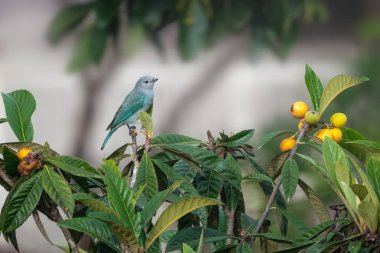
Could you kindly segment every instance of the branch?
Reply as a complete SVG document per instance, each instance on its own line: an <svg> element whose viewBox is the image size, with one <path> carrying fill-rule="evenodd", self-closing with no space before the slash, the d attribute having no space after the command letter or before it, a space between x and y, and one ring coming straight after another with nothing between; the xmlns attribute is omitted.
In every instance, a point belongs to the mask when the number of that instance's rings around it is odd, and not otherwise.
<svg viewBox="0 0 380 253"><path fill-rule="evenodd" d="M4 170L0 169L0 172L1 184L8 192L14 184L14 183L5 172Z"/></svg>
<svg viewBox="0 0 380 253"><path fill-rule="evenodd" d="M262 227L264 222L268 216L276 195L280 187L282 181L281 178L282 177L278 177L275 182L275 186L270 196L267 204L266 207L259 220L255 231L255 234L259 233ZM292 159L293 158L295 154L299 144L309 126L310 125L305 122L297 138L296 143L292 149L288 158L288 159ZM254 242L256 238L256 236L254 236L250 239L249 243L252 248Z"/></svg>
<svg viewBox="0 0 380 253"><path fill-rule="evenodd" d="M140 163L137 156L137 132L135 128L130 128L130 135L132 138L132 145L131 143L132 151L132 156L133 166L131 182L130 187L133 188L136 182L137 171Z"/></svg>
<svg viewBox="0 0 380 253"><path fill-rule="evenodd" d="M234 211L232 210L227 206L224 209L224 211L227 217L227 229L226 234L229 235L233 236L234 235L234 231L235 215ZM231 238L227 238L226 241L226 243L227 245L231 244Z"/></svg>

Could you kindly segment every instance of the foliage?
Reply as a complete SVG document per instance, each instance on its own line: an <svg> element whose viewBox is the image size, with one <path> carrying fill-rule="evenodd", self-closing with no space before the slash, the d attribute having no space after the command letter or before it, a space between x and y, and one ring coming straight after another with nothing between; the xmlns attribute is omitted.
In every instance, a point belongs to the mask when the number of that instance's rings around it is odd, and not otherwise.
<svg viewBox="0 0 380 253"><path fill-rule="evenodd" d="M264 148L266 144L282 135L292 135L297 138L296 145L290 150L274 155L267 169L263 169L256 161L253 147L249 144L254 132L252 128L233 134L220 133L216 138L208 131L206 141L179 134L166 134L153 136L153 123L150 114L140 114L146 142L138 146L136 152L125 154L128 143L116 150L97 168L79 158L59 154L50 148L48 142L43 145L33 142L32 114L36 106L33 96L27 91L20 90L2 95L7 118L1 121L9 124L19 142L5 143L0 144L1 159L0 164L0 184L9 191L0 215L0 228L4 238L18 248L16 230L32 215L39 229L48 240L48 235L38 217L40 212L59 225L66 237L70 251L79 252L76 243L85 233L92 238L86 252L162 252L161 247L166 244L166 251L203 252L203 244L208 244L212 252L251 252L256 247L260 247L262 252L291 252L303 250L307 252L339 252L354 248L366 252L379 247L378 234L380 186L380 144L369 140L353 129L342 128L343 140L339 143L327 137L323 142L307 131L308 124L294 132L276 131L265 135L257 145L257 149ZM310 66L306 66L305 81L314 109L322 113L341 92L366 80L366 78L358 78L342 75L332 78L325 87ZM302 176L302 170L312 169L318 172L322 180L326 180L341 202L331 206L332 216L316 190L312 188ZM264 194L269 197L266 208L261 217L251 217L246 211L245 195L242 186L250 187L249 181L259 183ZM298 189L304 192L320 222L311 226L307 225L287 209ZM112 21L114 14L110 8L109 12L99 13L102 18L97 24L101 27L107 27ZM20 161L16 155L18 149L29 147L33 151ZM132 166L138 168L135 183L130 180ZM28 174L20 174L19 166L32 166ZM302 154L297 148L301 145L311 147L318 152L311 152L306 148ZM298 234L288 235L288 226L296 226ZM315 131L326 126L327 122L314 125ZM78 22L85 9L81 9L76 17ZM122 162L128 163L122 171L119 167ZM261 193L249 191L256 197Z"/></svg>
<svg viewBox="0 0 380 253"><path fill-rule="evenodd" d="M227 35L247 30L252 33L251 46L252 56L257 56L258 52L262 52L263 47L268 47L281 57L285 56L288 50L295 41L297 35L298 27L301 22L311 22L315 16L325 16L326 10L320 0L280 2L276 1L270 1L264 2L257 0L252 1L244 0L238 2L231 0L214 1L210 0L167 0L163 1L141 0L114 0L110 1L102 0L89 0L84 3L71 4L61 9L52 20L49 27L47 37L52 44L56 44L69 34L74 34L73 30L79 30L77 41L70 61L68 65L68 70L73 72L82 70L94 64L100 63L108 47L119 44L121 38L127 47L134 48L146 38L153 42L160 51L163 47L160 34L163 29L175 22L178 31L177 42L177 48L183 60L190 60L200 53L203 48L213 46ZM123 37L127 37L125 43Z"/></svg>

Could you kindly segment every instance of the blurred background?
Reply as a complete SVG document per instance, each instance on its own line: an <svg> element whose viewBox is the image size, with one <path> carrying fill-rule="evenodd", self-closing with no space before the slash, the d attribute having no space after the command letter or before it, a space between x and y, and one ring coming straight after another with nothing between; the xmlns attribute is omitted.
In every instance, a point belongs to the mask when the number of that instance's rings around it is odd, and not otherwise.
<svg viewBox="0 0 380 253"><path fill-rule="evenodd" d="M223 131L227 134L250 128L257 129L252 143L254 147L262 135L273 130L295 130L298 122L289 115L290 105L297 100L310 102L304 82L305 64L309 64L324 83L337 74L349 74L369 77L371 81L340 96L330 110L345 112L349 118L348 126L357 130L370 139L380 141L380 135L378 130L380 97L380 2L375 0L342 0L330 1L308 0L161 0L128 1L110 0L83 1L57 0L0 0L0 90L7 93L17 89L28 89L35 97L38 105L33 118L36 143L48 141L51 147L61 154L69 154L84 158L96 166L105 157L129 139L127 128L121 128L112 137L104 151L99 150L106 134L106 128L126 95L140 76L149 74L160 78L156 85L153 117L155 135L174 132L205 139L207 129L216 134ZM33 221L29 219L17 232L21 252L60 252L40 235ZM320 182L313 182L313 172L301 169L302 175L326 201L331 201L328 186ZM278 151L278 141L257 152L257 161L264 167ZM247 194L250 212L257 219L265 200L262 194ZM299 212L310 225L313 221L313 214L305 211L305 198L301 193L292 203L290 208ZM64 239L55 225L43 219L54 243L64 245ZM0 130L1 142L16 141L8 125L2 124ZM1 237L0 252L15 252ZM255 185L246 185L244 189L248 193L257 189ZM0 195L1 205L7 194L3 188ZM0 116L5 117L4 108L0 106Z"/></svg>

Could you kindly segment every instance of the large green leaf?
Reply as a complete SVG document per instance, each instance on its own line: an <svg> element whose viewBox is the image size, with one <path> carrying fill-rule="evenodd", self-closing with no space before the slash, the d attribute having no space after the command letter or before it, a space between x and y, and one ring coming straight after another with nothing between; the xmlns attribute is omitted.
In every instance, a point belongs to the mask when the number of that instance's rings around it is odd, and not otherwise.
<svg viewBox="0 0 380 253"><path fill-rule="evenodd" d="M321 223L322 222L323 222L331 220L329 213L326 207L323 202L316 194L311 188L310 186L306 184L303 180L299 179L298 184L304 192L309 200L310 203L318 217Z"/></svg>
<svg viewBox="0 0 380 253"><path fill-rule="evenodd" d="M154 225L150 232L146 241L146 247L149 248L152 243L172 224L185 215L201 207L213 205L217 205L222 204L217 200L203 197L193 196L195 197L190 197L182 199L174 203L167 208L160 216L157 221Z"/></svg>
<svg viewBox="0 0 380 253"><path fill-rule="evenodd" d="M144 188L143 192L147 200L150 200L153 196L157 194L158 190L158 182L155 170L152 162L150 158L146 152L145 152L140 162L137 173L136 177L136 181L135 188L144 187Z"/></svg>
<svg viewBox="0 0 380 253"><path fill-rule="evenodd" d="M49 166L45 165L43 171L42 176L43 186L46 192L52 200L56 203L70 216L74 213L74 200L71 189L68 183L65 178L60 175L56 172Z"/></svg>
<svg viewBox="0 0 380 253"><path fill-rule="evenodd" d="M95 0L96 22L97 26L102 27L107 27L119 12L119 4L122 2L119 0Z"/></svg>
<svg viewBox="0 0 380 253"><path fill-rule="evenodd" d="M91 209L95 211L98 211L111 214L115 214L115 213L111 208L107 207L105 203L104 202L94 198L90 195L86 193L75 193L74 195L73 193L73 198L77 201L85 205Z"/></svg>
<svg viewBox="0 0 380 253"><path fill-rule="evenodd" d="M352 129L346 127L342 127L341 129L342 133L342 137L344 141L350 141L361 140L365 140L365 137L363 135L356 131Z"/></svg>
<svg viewBox="0 0 380 253"><path fill-rule="evenodd" d="M183 243L182 252L185 253L196 253L193 249L192 247L185 243Z"/></svg>
<svg viewBox="0 0 380 253"><path fill-rule="evenodd" d="M248 130L244 130L237 133L229 137L224 141L222 143L218 144L219 146L232 147L239 146L246 143L247 142L251 139L254 133L254 129L250 129Z"/></svg>
<svg viewBox="0 0 380 253"><path fill-rule="evenodd" d="M122 252L119 246L119 244L109 227L103 222L96 219L84 217L80 217L76 218L58 221L59 226L85 233L103 242L117 252Z"/></svg>
<svg viewBox="0 0 380 253"><path fill-rule="evenodd" d="M358 159L365 164L366 163L367 163L369 158L373 156L374 156L380 159L380 144L376 142L362 139L357 140L344 142L340 144L343 147L356 157Z"/></svg>
<svg viewBox="0 0 380 253"><path fill-rule="evenodd" d="M20 175L18 171L18 166L20 162L19 158L17 156L14 151L12 151L8 148L5 146L3 149L3 156L5 169L8 175L13 176L18 176Z"/></svg>
<svg viewBox="0 0 380 253"><path fill-rule="evenodd" d="M283 167L281 171L281 178L285 196L288 202L290 201L294 194L295 193L298 182L299 170L296 161L290 158L285 161L285 162Z"/></svg>
<svg viewBox="0 0 380 253"><path fill-rule="evenodd" d="M130 144L131 143L126 143L111 153L106 159L107 160L114 160L117 164L122 160L128 156L125 152L128 147Z"/></svg>
<svg viewBox="0 0 380 253"><path fill-rule="evenodd" d="M167 244L165 251L169 252L181 249L183 243L185 243L192 247L198 246L203 229L204 232L204 244L220 241L229 238L229 236L222 232L218 230L210 228L202 229L201 227L189 227L178 231L169 241Z"/></svg>
<svg viewBox="0 0 380 253"><path fill-rule="evenodd" d="M270 162L266 171L269 176L273 178L276 178L281 170L282 167L287 159L289 155L290 151L288 150L289 151L285 151L275 156Z"/></svg>
<svg viewBox="0 0 380 253"><path fill-rule="evenodd" d="M141 122L143 128L145 128L149 137L151 138L153 135L153 127L152 116L146 112L140 112L139 114L139 118Z"/></svg>
<svg viewBox="0 0 380 253"><path fill-rule="evenodd" d="M222 189L223 185L223 179L219 174L212 170L206 168L206 169L203 170L203 175L198 176L196 181L199 194L205 197L213 198L217 199Z"/></svg>
<svg viewBox="0 0 380 253"><path fill-rule="evenodd" d="M158 210L164 201L168 198L171 193L179 187L182 183L182 181L176 181L167 189L156 194L150 201L146 203L141 213L141 218L143 227L144 227L149 223L151 219Z"/></svg>
<svg viewBox="0 0 380 253"><path fill-rule="evenodd" d="M377 196L380 200L380 159L373 157L371 157L368 162L367 165L367 171L368 179L377 195Z"/></svg>
<svg viewBox="0 0 380 253"><path fill-rule="evenodd" d="M76 176L83 177L87 177L100 178L100 175L98 171L87 163L87 162L78 158L73 157L69 156L52 156L47 158L46 157L46 161L71 174Z"/></svg>
<svg viewBox="0 0 380 253"><path fill-rule="evenodd" d="M43 152L44 148L44 146L37 143L31 142L10 142L8 143L4 143L0 144L0 153L3 153L3 148L6 147L16 150L23 148L29 148L33 150L33 152ZM56 154L58 153L53 150L51 150L52 153Z"/></svg>
<svg viewBox="0 0 380 253"><path fill-rule="evenodd" d="M188 136L177 134L162 134L164 135L160 135L152 139L151 142L153 144L198 144L202 143L202 141Z"/></svg>
<svg viewBox="0 0 380 253"><path fill-rule="evenodd" d="M258 150L262 148L262 147L273 139L281 135L289 133L293 133L291 132L282 130L278 130L267 134L262 137L261 138L259 143L256 149Z"/></svg>
<svg viewBox="0 0 380 253"><path fill-rule="evenodd" d="M369 229L371 233L375 234L377 230L378 224L378 215L379 217L378 208L372 202L368 201L364 201L360 203L358 207L358 211L363 220L363 222Z"/></svg>
<svg viewBox="0 0 380 253"><path fill-rule="evenodd" d="M133 195L133 190L129 188L127 181L123 178L121 178L120 174L116 172L117 167L114 161L110 160L106 160L102 166L105 172L104 181L107 187L108 198L112 207L120 218L124 225L132 232L136 239L139 238L141 231L140 217L138 213L135 212L135 206L132 201Z"/></svg>
<svg viewBox="0 0 380 253"><path fill-rule="evenodd" d="M101 61L104 53L106 49L107 43L108 34L106 29L95 26L91 31L91 40L90 44L92 55L92 62L99 64Z"/></svg>
<svg viewBox="0 0 380 253"><path fill-rule="evenodd" d="M6 114L8 122L19 141L32 141L33 139L34 132L31 120L31 117L36 108L36 103L33 95L29 91L25 90L17 90L10 93L1 93L3 100Z"/></svg>
<svg viewBox="0 0 380 253"><path fill-rule="evenodd" d="M56 15L52 21L49 26L47 35L49 40L53 43L57 43L60 39L72 29L76 27L87 15L94 5L91 3L87 3L85 4L78 4L72 5L63 9Z"/></svg>
<svg viewBox="0 0 380 253"><path fill-rule="evenodd" d="M23 224L32 213L37 205L43 190L41 177L42 173L40 171L29 176L29 178L20 184L9 200L8 204L3 208L1 215L1 219L2 223L1 225L3 233L8 233L16 229Z"/></svg>
<svg viewBox="0 0 380 253"><path fill-rule="evenodd" d="M93 31L94 27L89 27L80 33L82 34L80 34L75 46L74 51L72 54L71 58L69 61L67 68L69 72L76 72L81 70L89 66L93 61L92 41Z"/></svg>
<svg viewBox="0 0 380 253"><path fill-rule="evenodd" d="M264 174L256 172L252 173L242 178L244 180L251 180L266 181L272 184L273 184L273 179L270 177Z"/></svg>
<svg viewBox="0 0 380 253"><path fill-rule="evenodd" d="M322 84L320 80L313 70L309 65L306 65L305 76L305 82L315 111L319 109L320 100L323 92L323 88Z"/></svg>
<svg viewBox="0 0 380 253"><path fill-rule="evenodd" d="M322 95L320 99L320 103L319 112L321 116L328 106L333 100L338 95L345 90L353 86L360 84L369 80L369 79L365 77L359 78L354 77L345 75L339 75L337 76L332 78L328 83L324 89Z"/></svg>

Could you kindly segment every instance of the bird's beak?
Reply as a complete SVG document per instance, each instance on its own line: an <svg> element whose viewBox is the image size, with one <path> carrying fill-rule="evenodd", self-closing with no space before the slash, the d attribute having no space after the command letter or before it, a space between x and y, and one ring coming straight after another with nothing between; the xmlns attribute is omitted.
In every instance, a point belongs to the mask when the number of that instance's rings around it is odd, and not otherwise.
<svg viewBox="0 0 380 253"><path fill-rule="evenodd" d="M159 78L153 78L153 82L156 82L158 79Z"/></svg>

